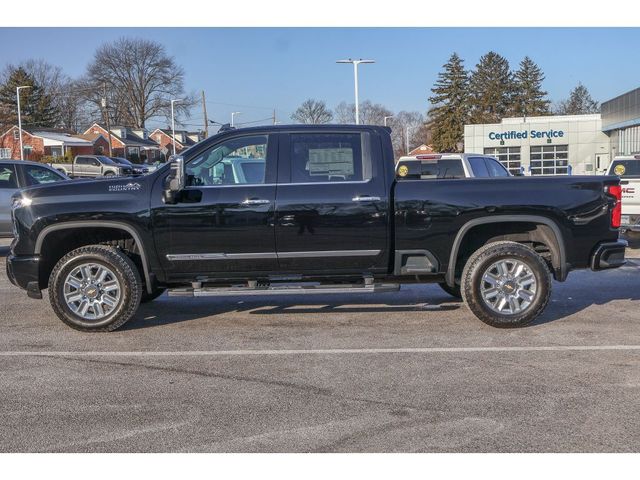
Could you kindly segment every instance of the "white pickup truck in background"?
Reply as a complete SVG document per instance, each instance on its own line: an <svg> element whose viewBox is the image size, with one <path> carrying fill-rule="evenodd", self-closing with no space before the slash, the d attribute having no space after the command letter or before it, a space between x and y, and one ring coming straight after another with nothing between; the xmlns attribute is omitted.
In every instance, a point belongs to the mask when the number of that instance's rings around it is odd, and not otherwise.
<svg viewBox="0 0 640 480"><path fill-rule="evenodd" d="M630 156L621 156L615 157L607 172L608 175L616 175L621 178L622 196L622 208L621 229L634 232L640 232L640 155L632 155Z"/></svg>

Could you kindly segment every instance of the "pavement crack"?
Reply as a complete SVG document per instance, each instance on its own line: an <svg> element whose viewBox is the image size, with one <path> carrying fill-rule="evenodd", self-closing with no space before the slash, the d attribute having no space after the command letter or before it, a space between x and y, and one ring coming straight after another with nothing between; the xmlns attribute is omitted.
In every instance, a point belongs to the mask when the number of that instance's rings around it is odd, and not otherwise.
<svg viewBox="0 0 640 480"><path fill-rule="evenodd" d="M180 368L109 360L100 360L81 357L64 357L59 356L50 358L56 358L64 360L103 365L114 365L132 368L141 368L147 370L190 375L208 378L220 379L241 382L255 383L275 387L287 388L310 393L317 395L331 398L336 400L360 402L366 404L380 406L396 410L401 409L412 411L430 413L438 412L432 409L408 404L380 400L376 400L354 396L344 396L330 389L309 385L279 380L266 379L258 377L234 375Z"/></svg>

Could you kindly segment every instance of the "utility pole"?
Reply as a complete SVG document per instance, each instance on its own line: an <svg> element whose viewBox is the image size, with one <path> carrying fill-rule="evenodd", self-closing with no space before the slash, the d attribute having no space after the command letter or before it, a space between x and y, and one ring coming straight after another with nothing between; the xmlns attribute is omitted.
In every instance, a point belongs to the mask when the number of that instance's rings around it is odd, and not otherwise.
<svg viewBox="0 0 640 480"><path fill-rule="evenodd" d="M176 153L175 138L175 119L174 108L174 104L180 101L176 99L172 99L171 102L171 116L172 138L172 144L173 156L175 157Z"/></svg>
<svg viewBox="0 0 640 480"><path fill-rule="evenodd" d="M208 119L206 105L205 91L203 89L202 91L202 104L203 108L204 124L204 137L208 139Z"/></svg>
<svg viewBox="0 0 640 480"><path fill-rule="evenodd" d="M276 111L277 110L273 109L273 113L272 117L273 125L276 125L277 121L276 120Z"/></svg>
<svg viewBox="0 0 640 480"><path fill-rule="evenodd" d="M106 82L103 82L103 95L101 104L102 104L105 119L108 135L108 139L109 147L108 145L109 156L112 157L112 140L109 115L107 103L107 97ZM126 151L124 152L125 156L126 156Z"/></svg>

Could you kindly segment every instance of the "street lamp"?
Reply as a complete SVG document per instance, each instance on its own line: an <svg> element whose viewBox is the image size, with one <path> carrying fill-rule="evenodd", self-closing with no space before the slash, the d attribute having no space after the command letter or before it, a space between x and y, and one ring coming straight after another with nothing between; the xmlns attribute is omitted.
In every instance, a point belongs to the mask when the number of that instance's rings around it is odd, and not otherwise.
<svg viewBox="0 0 640 480"><path fill-rule="evenodd" d="M242 112L237 111L239 112L231 112L231 122L230 126L233 127L234 127L234 119L235 115L238 115L242 113Z"/></svg>
<svg viewBox="0 0 640 480"><path fill-rule="evenodd" d="M20 95L20 90L22 89L31 88L31 86L28 85L24 86L20 86L16 87L17 104L18 116L19 141L20 147L20 160L24 160L23 155L23 150L22 131L21 118Z"/></svg>
<svg viewBox="0 0 640 480"><path fill-rule="evenodd" d="M354 68L354 79L355 101L355 122L358 126L359 122L359 109L358 86L358 65L362 63L375 63L375 60L364 60L362 59L354 60L350 58L349 59L339 60L335 63L348 63L353 64Z"/></svg>
<svg viewBox="0 0 640 480"><path fill-rule="evenodd" d="M175 135L175 127L174 108L174 104L180 101L176 99L172 99L171 102L171 111L172 133L172 138L173 156L176 156Z"/></svg>
<svg viewBox="0 0 640 480"><path fill-rule="evenodd" d="M407 155L409 155L410 149L410 143L409 139L410 133L414 128L408 125L406 127L406 145Z"/></svg>
<svg viewBox="0 0 640 480"><path fill-rule="evenodd" d="M387 120L391 118L394 118L394 115L389 115L391 116L385 116L384 119L384 125L386 128L387 124Z"/></svg>

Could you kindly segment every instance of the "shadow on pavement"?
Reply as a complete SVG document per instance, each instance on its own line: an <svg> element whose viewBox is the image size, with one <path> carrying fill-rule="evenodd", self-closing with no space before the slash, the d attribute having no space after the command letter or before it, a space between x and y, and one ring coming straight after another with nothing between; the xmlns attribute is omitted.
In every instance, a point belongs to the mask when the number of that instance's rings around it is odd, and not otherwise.
<svg viewBox="0 0 640 480"><path fill-rule="evenodd" d="M225 313L248 311L253 315L306 314L386 313L391 314L401 312L414 312L418 311L433 312L457 310L462 306L461 302L452 297L436 296L424 299L429 303L422 303L414 298L406 296L398 299L383 299L379 296L357 297L355 295L348 300L335 300L336 295L310 298L303 295L279 300L278 304L274 306L273 297L265 297L262 301L258 298L254 298L249 301L244 297L208 298L190 299L186 305L178 297L169 297L165 294L153 303L142 305L135 317L120 329L125 330L154 327L200 319ZM298 317L299 322L303 321L305 317Z"/></svg>

